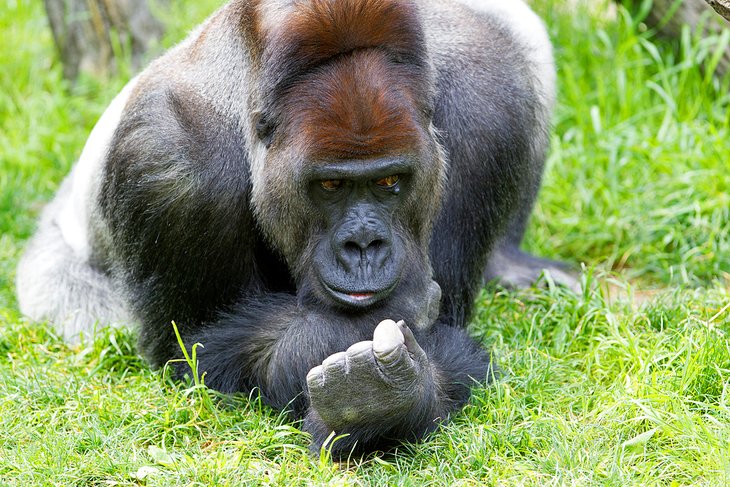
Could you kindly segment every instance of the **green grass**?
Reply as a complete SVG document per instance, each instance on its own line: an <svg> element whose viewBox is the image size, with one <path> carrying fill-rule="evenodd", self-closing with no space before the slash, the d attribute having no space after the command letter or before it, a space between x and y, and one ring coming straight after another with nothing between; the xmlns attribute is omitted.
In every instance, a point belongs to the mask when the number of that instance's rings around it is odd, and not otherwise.
<svg viewBox="0 0 730 487"><path fill-rule="evenodd" d="M713 58L730 43L730 30L720 37L704 39L686 33L677 47L660 44L622 9L616 16L567 8L562 1L541 0L536 7L549 24L559 67L560 95L545 185L530 228L527 245L532 252L585 265L586 291L580 297L552 287L516 292L492 290L482 293L472 330L493 353L507 375L492 387L476 390L468 407L426 443L402 446L395 455L375 456L344 465L307 454L307 436L254 398L219 398L204 389L173 383L163 372L151 371L135 352L133 331L106 331L78 346L66 346L49 327L28 323L18 314L13 288L14 268L38 214L76 158L94 121L125 81L84 79L73 87L64 82L39 1L10 0L0 4L0 308L0 484L19 485L521 485L730 485L730 117L730 79L712 76ZM170 5L168 46L215 7L216 3L175 0Z"/></svg>

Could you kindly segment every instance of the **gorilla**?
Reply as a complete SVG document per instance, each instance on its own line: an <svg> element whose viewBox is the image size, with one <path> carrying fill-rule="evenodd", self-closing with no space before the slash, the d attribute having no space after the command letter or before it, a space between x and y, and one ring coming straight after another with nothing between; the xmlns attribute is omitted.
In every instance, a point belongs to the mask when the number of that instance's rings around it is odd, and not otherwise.
<svg viewBox="0 0 730 487"><path fill-rule="evenodd" d="M331 445L334 455L385 448L400 441L422 439L468 400L472 385L488 382L494 374L489 355L465 331L475 296L486 280L498 279L509 285L528 285L546 268L568 285L575 283L560 265L518 250L542 175L556 83L551 48L543 23L521 0L233 0L126 85L99 120L74 168L44 212L17 270L17 292L21 311L32 319L51 321L68 341L100 324L135 324L139 331L139 351L156 367L182 356L172 321L186 346L201 343L197 356L207 386L225 393L258 391L267 404L290 412L312 436L313 449L323 445L332 432L343 437ZM191 372L187 364L174 361L175 373L182 378Z"/></svg>

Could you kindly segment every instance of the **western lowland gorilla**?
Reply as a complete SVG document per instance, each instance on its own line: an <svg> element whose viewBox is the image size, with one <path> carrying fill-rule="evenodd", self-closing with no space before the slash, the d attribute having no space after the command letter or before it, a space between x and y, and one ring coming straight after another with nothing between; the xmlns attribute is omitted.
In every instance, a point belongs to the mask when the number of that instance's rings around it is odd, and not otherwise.
<svg viewBox="0 0 730 487"><path fill-rule="evenodd" d="M188 347L199 342L199 369L209 387L225 392L258 390L268 405L293 411L318 448L332 432L345 436L331 446L337 455L382 448L400 440L421 438L468 400L471 385L490 380L490 356L465 333L475 296L486 278L519 285L534 281L545 267L569 285L574 283L558 264L527 255L518 249L539 185L547 146L555 78L550 45L542 22L518 0L234 0L131 81L110 105L94 129L79 160L44 213L17 271L17 290L21 310L31 318L53 322L66 339L73 339L96 324L137 323L141 353L156 367L182 356L171 321ZM174 365L180 377L190 372L187 365Z"/></svg>

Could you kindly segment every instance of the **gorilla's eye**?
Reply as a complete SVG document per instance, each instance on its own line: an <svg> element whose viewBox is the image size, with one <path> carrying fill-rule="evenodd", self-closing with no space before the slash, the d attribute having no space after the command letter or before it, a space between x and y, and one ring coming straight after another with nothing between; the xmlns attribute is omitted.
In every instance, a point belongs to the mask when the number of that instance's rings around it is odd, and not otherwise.
<svg viewBox="0 0 730 487"><path fill-rule="evenodd" d="M389 189L394 187L398 183L400 179L398 175L391 175L375 180L375 184L380 187L384 189Z"/></svg>
<svg viewBox="0 0 730 487"><path fill-rule="evenodd" d="M320 181L320 185L324 190L331 191L335 191L339 189L343 186L343 180L339 179L330 179L328 180L324 180Z"/></svg>
<svg viewBox="0 0 730 487"><path fill-rule="evenodd" d="M272 122L266 119L264 115L260 115L256 123L256 131L259 138L265 145L268 149L271 145L273 140L275 126Z"/></svg>

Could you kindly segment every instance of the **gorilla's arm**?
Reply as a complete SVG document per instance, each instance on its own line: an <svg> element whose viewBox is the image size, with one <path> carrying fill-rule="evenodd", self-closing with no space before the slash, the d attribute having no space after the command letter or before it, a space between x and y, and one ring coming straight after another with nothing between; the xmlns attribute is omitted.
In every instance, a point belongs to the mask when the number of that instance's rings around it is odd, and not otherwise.
<svg viewBox="0 0 730 487"><path fill-rule="evenodd" d="M185 340L188 346L199 341L205 347L197 351L200 373L205 373L205 385L224 392L243 392L258 388L265 401L274 407L291 409L295 417L305 419L303 428L313 436L312 447L318 449L332 432L344 436L331 447L335 455L345 455L354 449L369 450L388 446L400 440L416 440L436 428L439 422L468 400L471 385L489 378L490 366L489 355L470 339L462 329L436 325L426 332L413 333L404 325L387 320L379 325L347 317L340 320L331 310L321 313L297 307L295 296L279 294L241 303L214 325ZM184 365L177 370L181 375L189 371Z"/></svg>

